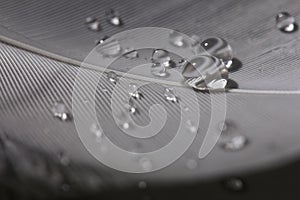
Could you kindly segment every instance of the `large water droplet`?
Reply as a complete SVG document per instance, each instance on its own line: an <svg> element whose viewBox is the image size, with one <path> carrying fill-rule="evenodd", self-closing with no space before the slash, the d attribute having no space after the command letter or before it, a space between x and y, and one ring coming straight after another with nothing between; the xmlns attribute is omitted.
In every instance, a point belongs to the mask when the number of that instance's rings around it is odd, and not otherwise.
<svg viewBox="0 0 300 200"><path fill-rule="evenodd" d="M246 147L247 143L248 145L248 140L245 135L240 135L232 134L234 135L230 135L224 136L224 141L221 142L221 145L224 150L231 151L236 151L241 150ZM221 137L223 137L222 135Z"/></svg>
<svg viewBox="0 0 300 200"><path fill-rule="evenodd" d="M183 77L186 79L186 83L190 86L194 88L199 90L216 89L224 89L224 83L226 86L226 80L228 77L228 71L223 62L215 57L206 55L202 56L198 56L194 58L184 66L184 68L182 72Z"/></svg>
<svg viewBox="0 0 300 200"><path fill-rule="evenodd" d="M114 11L116 10L110 9L105 12L106 16L106 18L107 22L111 24L112 25L117 26L121 26L123 23L120 17L119 16L118 12Z"/></svg>
<svg viewBox="0 0 300 200"><path fill-rule="evenodd" d="M105 42L101 45L99 46L98 51L105 57L114 57L119 56L122 52L122 48L120 44L117 40L111 40L113 41Z"/></svg>
<svg viewBox="0 0 300 200"><path fill-rule="evenodd" d="M178 98L175 94L172 88L166 88L164 92L164 96L167 101L176 102L178 102Z"/></svg>
<svg viewBox="0 0 300 200"><path fill-rule="evenodd" d="M182 34L179 32L172 30L171 32L170 30L169 37L169 41L173 46L180 47L185 47L186 45L186 43Z"/></svg>
<svg viewBox="0 0 300 200"><path fill-rule="evenodd" d="M111 82L115 84L116 82L117 84L118 78L118 77L116 73L112 71L111 71L107 73L107 79Z"/></svg>
<svg viewBox="0 0 300 200"><path fill-rule="evenodd" d="M233 56L232 49L231 47L226 40L223 39L218 37L213 37L205 40L201 43L201 45L209 54L218 58L222 60L225 64L230 61L232 60Z"/></svg>
<svg viewBox="0 0 300 200"><path fill-rule="evenodd" d="M128 92L130 96L136 99L140 99L142 96L142 94L139 89L137 85L138 84L132 83L130 83L128 88Z"/></svg>
<svg viewBox="0 0 300 200"><path fill-rule="evenodd" d="M298 26L295 21L295 18L288 13L286 12L282 12L278 14L277 14L276 18L276 22L277 28L283 32L287 33L291 33L296 31L298 28Z"/></svg>
<svg viewBox="0 0 300 200"><path fill-rule="evenodd" d="M67 110L66 105L61 102L55 102L52 108L52 112L54 116L63 121L66 121L70 119L70 115Z"/></svg>

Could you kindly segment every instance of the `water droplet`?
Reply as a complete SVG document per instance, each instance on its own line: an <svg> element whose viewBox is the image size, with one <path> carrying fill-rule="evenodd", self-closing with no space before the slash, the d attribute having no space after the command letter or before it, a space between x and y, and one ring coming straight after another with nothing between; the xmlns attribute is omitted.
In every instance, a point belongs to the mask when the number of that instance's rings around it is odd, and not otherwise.
<svg viewBox="0 0 300 200"><path fill-rule="evenodd" d="M99 124L93 123L90 128L90 131L96 136L96 140L99 141L100 141L103 135L102 131L98 125Z"/></svg>
<svg viewBox="0 0 300 200"><path fill-rule="evenodd" d="M70 116L65 105L61 102L55 102L52 108L52 112L54 116L63 121L66 121L70 119Z"/></svg>
<svg viewBox="0 0 300 200"><path fill-rule="evenodd" d="M298 28L298 26L295 21L295 18L288 13L286 12L280 12L276 17L276 22L277 28L283 32L287 33L291 33L296 31Z"/></svg>
<svg viewBox="0 0 300 200"><path fill-rule="evenodd" d="M212 37L205 40L201 43L201 46L212 56L214 56L222 60L225 64L231 60L232 60L233 56L232 49L230 45L229 45L227 41L221 38L216 37Z"/></svg>
<svg viewBox="0 0 300 200"><path fill-rule="evenodd" d="M70 160L66 154L62 152L61 151L58 155L59 160L62 165L67 166L70 164Z"/></svg>
<svg viewBox="0 0 300 200"><path fill-rule="evenodd" d="M85 21L86 24L88 24L96 21L97 19L93 17L87 17Z"/></svg>
<svg viewBox="0 0 300 200"><path fill-rule="evenodd" d="M154 63L151 68L151 71L152 75L156 76L157 77L168 77L169 75L168 71L167 70L165 65L158 63Z"/></svg>
<svg viewBox="0 0 300 200"><path fill-rule="evenodd" d="M116 82L117 84L118 78L118 77L116 73L112 71L111 71L107 73L107 79L111 82L115 84Z"/></svg>
<svg viewBox="0 0 300 200"><path fill-rule="evenodd" d="M227 190L235 192L240 192L244 190L245 189L245 185L243 180L239 178L231 178L229 179L224 181L224 185Z"/></svg>
<svg viewBox="0 0 300 200"><path fill-rule="evenodd" d="M126 130L129 129L130 125L128 122L124 122L122 125L122 128Z"/></svg>
<svg viewBox="0 0 300 200"><path fill-rule="evenodd" d="M152 167L152 162L147 158L146 157L142 157L139 161L139 163L142 168L145 172L149 172L151 171L153 166Z"/></svg>
<svg viewBox="0 0 300 200"><path fill-rule="evenodd" d="M176 67L174 66L175 62L171 60L171 57L169 56L169 52L165 50L159 49L157 49L153 51L151 59L152 63L159 65L158 64L165 66L163 67Z"/></svg>
<svg viewBox="0 0 300 200"><path fill-rule="evenodd" d="M122 47L121 46L117 40L112 40L112 41L101 43L103 44L99 46L98 51L105 57L115 57L120 55L122 51Z"/></svg>
<svg viewBox="0 0 300 200"><path fill-rule="evenodd" d="M232 134L234 135L230 135L224 136L224 141L221 142L221 145L224 150L231 151L236 151L241 150L246 147L247 143L248 145L248 140L245 136L241 135Z"/></svg>
<svg viewBox="0 0 300 200"><path fill-rule="evenodd" d="M147 183L144 181L139 181L138 186L140 189L146 189L147 187Z"/></svg>
<svg viewBox="0 0 300 200"><path fill-rule="evenodd" d="M128 88L128 92L130 96L136 99L140 99L142 97L142 93L140 91L138 87L135 83L130 83Z"/></svg>
<svg viewBox="0 0 300 200"><path fill-rule="evenodd" d="M124 57L127 58L132 59L140 57L139 56L138 52L136 50L126 49L125 48L125 52Z"/></svg>
<svg viewBox="0 0 300 200"><path fill-rule="evenodd" d="M166 88L164 92L164 96L167 101L176 102L174 103L178 102L178 98L175 94L172 88Z"/></svg>
<svg viewBox="0 0 300 200"><path fill-rule="evenodd" d="M192 133L196 133L197 131L197 126L195 126L195 125L191 120L187 120L187 123L186 121L188 128L188 130Z"/></svg>
<svg viewBox="0 0 300 200"><path fill-rule="evenodd" d="M108 39L109 37L108 36L104 36L104 37L100 39L95 41L95 45L98 45L104 43L104 41Z"/></svg>
<svg viewBox="0 0 300 200"><path fill-rule="evenodd" d="M121 26L123 23L120 17L119 16L118 12L114 11L116 10L110 9L105 12L106 16L107 22L114 26Z"/></svg>
<svg viewBox="0 0 300 200"><path fill-rule="evenodd" d="M173 30L171 31L170 32L169 37L169 41L173 46L180 47L185 47L186 45L186 43L182 34L179 32Z"/></svg>
<svg viewBox="0 0 300 200"><path fill-rule="evenodd" d="M184 107L184 111L187 112L189 111L189 107L185 106Z"/></svg>
<svg viewBox="0 0 300 200"><path fill-rule="evenodd" d="M193 159L189 159L186 163L186 167L191 170L196 169L198 164L197 165L197 161Z"/></svg>
<svg viewBox="0 0 300 200"><path fill-rule="evenodd" d="M97 32L101 30L101 26L99 21L97 19L93 19L95 20L91 20L90 22L87 22L87 25L89 30Z"/></svg>
<svg viewBox="0 0 300 200"><path fill-rule="evenodd" d="M129 113L131 114L135 114L137 112L137 108L135 106L133 101L132 100L131 98L129 101L129 103L126 103L125 106Z"/></svg>
<svg viewBox="0 0 300 200"><path fill-rule="evenodd" d="M228 71L223 62L215 57L206 55L202 56L198 56L194 58L184 66L184 68L182 72L182 74L186 80L186 83L190 86L194 88L199 90L216 89L224 89L224 84L225 84L228 77Z"/></svg>

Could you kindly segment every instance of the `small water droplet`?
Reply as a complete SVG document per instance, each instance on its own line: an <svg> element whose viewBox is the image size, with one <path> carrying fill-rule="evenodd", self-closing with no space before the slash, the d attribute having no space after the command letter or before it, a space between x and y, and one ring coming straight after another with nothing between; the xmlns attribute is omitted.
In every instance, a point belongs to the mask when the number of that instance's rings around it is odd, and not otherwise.
<svg viewBox="0 0 300 200"><path fill-rule="evenodd" d="M152 162L147 158L146 157L142 157L139 161L139 163L142 168L145 172L149 172L151 171L153 166L152 167Z"/></svg>
<svg viewBox="0 0 300 200"><path fill-rule="evenodd" d="M218 37L213 37L205 40L201 43L201 46L212 56L214 56L222 60L225 64L231 60L232 60L233 56L232 48L231 47L226 40L223 39Z"/></svg>
<svg viewBox="0 0 300 200"><path fill-rule="evenodd" d="M99 141L100 141L103 135L102 131L98 125L99 124L93 123L90 128L90 131L96 136L96 140Z"/></svg>
<svg viewBox="0 0 300 200"><path fill-rule="evenodd" d="M128 88L128 92L130 96L136 99L140 99L142 97L142 93L140 91L138 87L135 83L130 83Z"/></svg>
<svg viewBox="0 0 300 200"><path fill-rule="evenodd" d="M245 185L243 180L239 178L231 178L229 179L224 181L224 185L227 190L235 192L240 192L244 190L245 189Z"/></svg>
<svg viewBox="0 0 300 200"><path fill-rule="evenodd" d="M186 167L191 170L196 169L198 164L197 165L197 161L194 159L189 159L186 163Z"/></svg>
<svg viewBox="0 0 300 200"><path fill-rule="evenodd" d="M197 126L195 126L195 125L191 120L187 120L186 124L187 123L188 130L192 133L196 133L197 131Z"/></svg>
<svg viewBox="0 0 300 200"><path fill-rule="evenodd" d="M189 111L189 107L185 106L184 107L184 111L187 112Z"/></svg>
<svg viewBox="0 0 300 200"><path fill-rule="evenodd" d="M138 52L135 50L129 49L125 49L125 52L124 57L130 59L138 58L139 56Z"/></svg>
<svg viewBox="0 0 300 200"><path fill-rule="evenodd" d="M96 19L92 19L94 20L90 20L90 22L87 22L89 20L85 21L88 23L87 24L89 30L97 32L101 30L101 26L99 21Z"/></svg>
<svg viewBox="0 0 300 200"><path fill-rule="evenodd" d="M98 45L104 43L104 41L108 39L109 37L108 36L104 36L104 37L100 39L95 41L95 45Z"/></svg>
<svg viewBox="0 0 300 200"><path fill-rule="evenodd" d="M58 154L58 156L59 160L62 165L67 166L70 164L70 159L69 158L65 153L61 152Z"/></svg>
<svg viewBox="0 0 300 200"><path fill-rule="evenodd" d="M131 98L129 101L129 103L126 103L125 106L129 113L131 114L135 114L137 111L137 109L134 104Z"/></svg>
<svg viewBox="0 0 300 200"><path fill-rule="evenodd" d="M178 98L175 94L172 88L166 88L164 92L164 96L167 101L170 101L175 103L178 102Z"/></svg>
<svg viewBox="0 0 300 200"><path fill-rule="evenodd" d="M221 141L221 145L224 150L231 151L236 151L241 150L246 147L247 143L248 145L248 140L245 136L241 135L234 135L223 136L226 137L222 143Z"/></svg>
<svg viewBox="0 0 300 200"><path fill-rule="evenodd" d="M122 52L122 48L120 44L117 40L112 40L112 41L101 43L103 44L99 46L98 51L105 57L115 57L119 56Z"/></svg>
<svg viewBox="0 0 300 200"><path fill-rule="evenodd" d="M87 17L85 21L86 25L87 24L91 23L97 20L96 18L92 17Z"/></svg>
<svg viewBox="0 0 300 200"><path fill-rule="evenodd" d="M130 128L130 124L128 122L124 122L122 125L122 128L126 130Z"/></svg>
<svg viewBox="0 0 300 200"><path fill-rule="evenodd" d="M70 115L67 110L66 105L61 102L55 102L52 108L52 112L54 116L63 121L66 121L70 119Z"/></svg>
<svg viewBox="0 0 300 200"><path fill-rule="evenodd" d="M298 26L295 21L295 18L292 16L287 12L281 12L277 14L276 18L276 22L277 28L281 31L286 33L290 33L295 32L298 28Z"/></svg>
<svg viewBox="0 0 300 200"><path fill-rule="evenodd" d="M138 186L140 189L146 189L147 187L147 183L144 181L139 181Z"/></svg>
<svg viewBox="0 0 300 200"><path fill-rule="evenodd" d="M182 34L179 32L173 30L171 31L170 32L169 37L169 41L173 46L180 47L185 47L186 45L186 43Z"/></svg>
<svg viewBox="0 0 300 200"><path fill-rule="evenodd" d="M115 84L117 83L118 79L118 77L116 73L112 71L111 71L107 73L107 79L111 82Z"/></svg>
<svg viewBox="0 0 300 200"><path fill-rule="evenodd" d="M107 22L114 26L121 26L123 23L120 17L119 16L118 12L114 11L116 10L110 9L105 12L106 16L106 18Z"/></svg>
<svg viewBox="0 0 300 200"><path fill-rule="evenodd" d="M61 187L61 189L65 192L66 192L70 191L70 187L71 188L69 184L63 184Z"/></svg>

